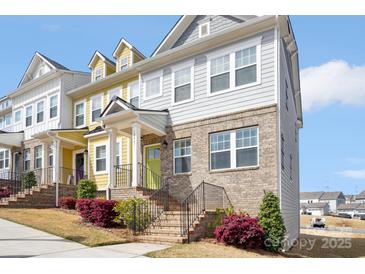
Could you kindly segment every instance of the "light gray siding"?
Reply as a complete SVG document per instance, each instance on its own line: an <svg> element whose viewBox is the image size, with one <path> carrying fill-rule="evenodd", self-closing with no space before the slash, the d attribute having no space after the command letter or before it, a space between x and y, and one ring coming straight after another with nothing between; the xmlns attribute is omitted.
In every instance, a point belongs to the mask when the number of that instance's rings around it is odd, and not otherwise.
<svg viewBox="0 0 365 274"><path fill-rule="evenodd" d="M254 36L217 49L208 51L202 55L196 56L178 63L174 63L166 67L160 71L162 75L162 96L144 101L144 88L143 81L149 74L157 72L152 72L148 74L142 75L142 79L141 92L142 96L141 101L141 108L146 109L157 109L159 110L168 109L170 113L170 123L177 124L225 113L234 112L241 110L255 107L268 105L276 103L275 91L274 44L274 30L269 30L263 33L260 33ZM235 45L244 45L245 41L249 40L256 37L262 37L261 48L261 76L261 83L254 86L236 89L225 93L208 97L207 92L208 87L207 64L207 56L204 54L210 54ZM172 105L172 69L184 62L190 62L194 64L194 100L190 102L178 105Z"/></svg>
<svg viewBox="0 0 365 274"><path fill-rule="evenodd" d="M203 22L210 21L210 35L220 31L236 25L244 21L232 16L214 15L198 15L180 37L174 44L173 48L193 41L199 38L199 24Z"/></svg>
<svg viewBox="0 0 365 274"><path fill-rule="evenodd" d="M289 240L297 239L299 235L299 135L295 139L295 129L297 117L296 113L292 88L292 84L285 56L283 44L284 43L280 42L280 106L280 132L278 138L279 143L282 135L284 138L283 146L284 152L284 159L281 158L281 151L279 151L279 158L283 163L283 168L279 162L279 167L281 167L281 177L280 188L281 208L287 232L287 236ZM288 110L286 106L286 86L285 82L287 82L288 88ZM290 176L290 155L292 158L292 176Z"/></svg>
<svg viewBox="0 0 365 274"><path fill-rule="evenodd" d="M140 118L142 122L148 123L148 124L162 132L165 132L165 128L167 123L167 115L163 114L140 114Z"/></svg>

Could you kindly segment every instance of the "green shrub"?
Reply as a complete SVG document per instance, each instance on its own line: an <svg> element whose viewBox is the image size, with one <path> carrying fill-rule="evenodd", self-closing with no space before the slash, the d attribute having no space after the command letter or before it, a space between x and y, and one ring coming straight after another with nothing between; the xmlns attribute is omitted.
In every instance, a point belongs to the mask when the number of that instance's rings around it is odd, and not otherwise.
<svg viewBox="0 0 365 274"><path fill-rule="evenodd" d="M215 218L208 222L206 227L207 229L205 236L208 237L214 237L214 232L216 228L217 227L222 225L225 217L233 215L235 212L232 206L228 208L223 209L221 208L217 208L215 212Z"/></svg>
<svg viewBox="0 0 365 274"><path fill-rule="evenodd" d="M30 171L25 174L22 180L22 182L24 189L28 189L32 188L32 187L37 185L37 181L35 173L32 171Z"/></svg>
<svg viewBox="0 0 365 274"><path fill-rule="evenodd" d="M81 179L77 187L77 198L79 199L96 198L97 191L97 187L95 182L91 180L83 179Z"/></svg>
<svg viewBox="0 0 365 274"><path fill-rule="evenodd" d="M259 215L258 214L260 224L263 228L265 233L265 246L268 250L273 251L278 251L282 246L286 230L280 209L279 199L274 193L270 192L265 193L264 197L260 206Z"/></svg>
<svg viewBox="0 0 365 274"><path fill-rule="evenodd" d="M114 208L114 211L119 215L115 218L115 222L124 224L130 229L134 229L139 231L147 228L151 221L151 216L148 210L148 206L147 202L143 199L139 198L130 198L130 199L119 201Z"/></svg>

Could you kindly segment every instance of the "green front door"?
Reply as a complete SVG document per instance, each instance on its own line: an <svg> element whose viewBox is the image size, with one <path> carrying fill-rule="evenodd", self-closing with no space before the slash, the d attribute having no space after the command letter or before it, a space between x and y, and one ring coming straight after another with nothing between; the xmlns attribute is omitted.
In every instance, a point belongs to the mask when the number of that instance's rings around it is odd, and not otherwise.
<svg viewBox="0 0 365 274"><path fill-rule="evenodd" d="M160 145L158 144L159 145L147 146L146 149L146 165L145 176L146 184L147 188L154 189L159 188L160 186L160 169L161 165L160 160Z"/></svg>

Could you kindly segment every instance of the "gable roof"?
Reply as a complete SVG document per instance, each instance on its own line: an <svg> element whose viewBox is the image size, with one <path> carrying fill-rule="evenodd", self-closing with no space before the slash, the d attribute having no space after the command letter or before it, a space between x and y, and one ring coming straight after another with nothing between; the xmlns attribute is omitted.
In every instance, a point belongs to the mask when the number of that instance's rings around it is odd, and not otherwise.
<svg viewBox="0 0 365 274"><path fill-rule="evenodd" d="M320 202L318 203L304 203L300 204L300 207L303 208L324 208L328 206L328 203Z"/></svg>
<svg viewBox="0 0 365 274"><path fill-rule="evenodd" d="M312 199L320 199L321 197L324 193L325 192L322 191L318 192L301 192L300 194L300 198L301 200Z"/></svg>
<svg viewBox="0 0 365 274"><path fill-rule="evenodd" d="M124 44L127 47L142 58L143 59L147 58L135 47L124 38L122 37L118 43L113 53L113 56L115 59L118 52Z"/></svg>
<svg viewBox="0 0 365 274"><path fill-rule="evenodd" d="M320 200L335 200L341 198L345 198L342 192L340 191L337 191L333 192L324 192L324 193L320 198Z"/></svg>
<svg viewBox="0 0 365 274"><path fill-rule="evenodd" d="M96 62L97 58L98 58L102 59L105 63L110 65L111 66L115 67L115 62L111 60L103 54L97 50L96 50L93 55L88 65L88 66L91 70L93 64Z"/></svg>
<svg viewBox="0 0 365 274"><path fill-rule="evenodd" d="M30 73L35 65L36 61L42 61L44 62L53 69L64 70L69 71L69 69L61 64L46 56L37 51L36 51L31 60L19 83L18 86L19 88L29 77ZM29 79L30 81L33 79Z"/></svg>
<svg viewBox="0 0 365 274"><path fill-rule="evenodd" d="M355 209L360 208L358 207L362 204L358 203L351 203L347 204L340 204L337 206L337 210L348 210Z"/></svg>
<svg viewBox="0 0 365 274"><path fill-rule="evenodd" d="M362 192L357 195L356 194L356 199L365 199L365 191L362 191Z"/></svg>
<svg viewBox="0 0 365 274"><path fill-rule="evenodd" d="M165 36L163 39L156 48L151 55L151 57L152 57L159 53L167 50L171 48L189 26L197 16L198 15L183 15L185 16L181 16L175 24ZM239 19L245 21L251 18L255 17L256 16L244 15L229 15L231 16Z"/></svg>

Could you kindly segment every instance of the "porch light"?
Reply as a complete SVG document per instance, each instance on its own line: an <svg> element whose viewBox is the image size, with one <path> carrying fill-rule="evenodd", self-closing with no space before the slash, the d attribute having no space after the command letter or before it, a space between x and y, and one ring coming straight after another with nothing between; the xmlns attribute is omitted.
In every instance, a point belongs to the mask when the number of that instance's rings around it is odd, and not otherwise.
<svg viewBox="0 0 365 274"><path fill-rule="evenodd" d="M166 140L165 139L162 143L163 148L166 149L168 146L168 144Z"/></svg>

